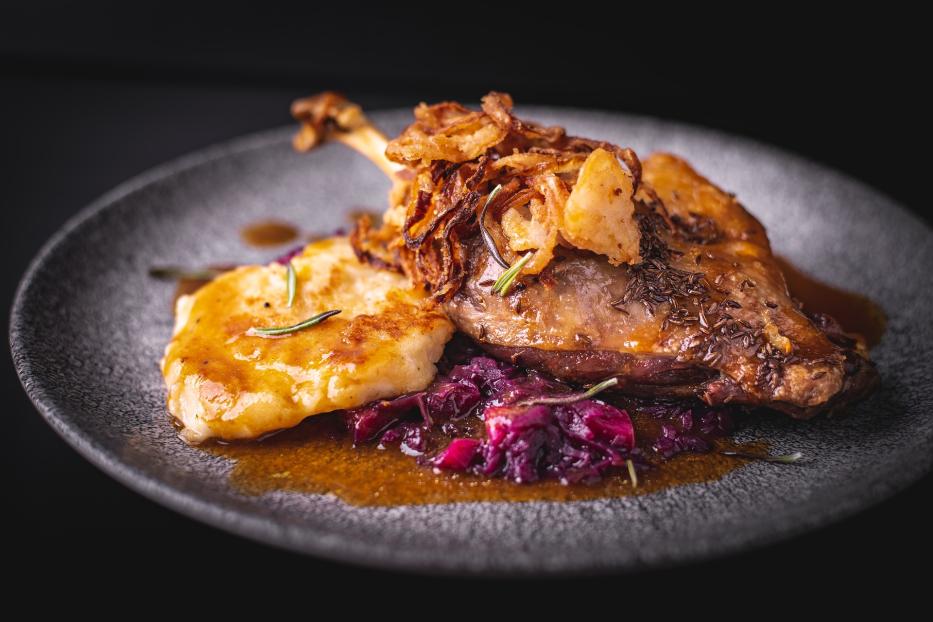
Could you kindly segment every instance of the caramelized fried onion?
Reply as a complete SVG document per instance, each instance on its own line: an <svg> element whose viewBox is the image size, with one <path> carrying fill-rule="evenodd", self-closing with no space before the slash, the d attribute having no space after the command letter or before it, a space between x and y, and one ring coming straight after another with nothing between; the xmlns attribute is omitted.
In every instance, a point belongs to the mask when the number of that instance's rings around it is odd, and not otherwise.
<svg viewBox="0 0 933 622"><path fill-rule="evenodd" d="M519 275L538 275L551 262L557 245L574 246L606 255L614 263L637 263L639 231L632 218L633 210L654 210L640 191L641 165L633 150L608 143L570 136L560 127L546 127L514 117L510 95L492 92L483 97L481 111L472 111L453 101L419 106L414 110L415 121L387 146L384 154L391 162L406 166L408 178L392 192L395 205L382 228L374 228L370 220L360 220L351 241L361 260L403 271L431 291L438 300L447 300L461 287L467 259L464 242L479 233L478 216L495 185L503 188L488 206L484 227L504 259L511 263L530 250L534 253ZM606 235L606 231L623 231L624 235ZM304 118L317 119L324 115L308 115ZM306 124L319 133L315 122Z"/></svg>

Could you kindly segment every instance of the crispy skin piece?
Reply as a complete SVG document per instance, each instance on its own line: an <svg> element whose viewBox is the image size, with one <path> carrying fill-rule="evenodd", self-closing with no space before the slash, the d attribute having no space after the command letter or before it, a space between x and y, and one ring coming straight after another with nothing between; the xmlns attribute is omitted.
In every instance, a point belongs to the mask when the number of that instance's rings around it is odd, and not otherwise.
<svg viewBox="0 0 933 622"><path fill-rule="evenodd" d="M639 262L640 233L634 220L634 200L630 177L625 172L614 155L601 148L592 152L582 166L575 184L562 209L561 235L574 247L605 255L612 265Z"/></svg>
<svg viewBox="0 0 933 622"><path fill-rule="evenodd" d="M830 318L809 316L789 294L762 225L729 194L715 186L675 155L655 154L643 164L631 150L597 140L568 136L561 127L542 127L513 116L510 96L493 92L484 97L479 113L451 102L416 108L416 121L385 148L388 159L407 168L408 182L397 185L381 230L362 222L352 239L360 259L407 273L440 300L455 324L493 354L571 381L590 382L616 375L627 393L664 397L696 396L711 404L736 403L773 408L804 419L867 395L878 380L863 344L845 334ZM505 267L533 252L506 298L489 291ZM501 257L495 258L480 236L480 213L485 229ZM606 163L604 152L617 158Z"/></svg>
<svg viewBox="0 0 933 622"><path fill-rule="evenodd" d="M566 248L545 272L505 298L492 294L487 284L502 272L479 242L470 246L468 275L463 286L445 307L454 323L494 355L577 382L592 382L618 375L626 393L662 397L697 396L711 404L736 403L767 406L803 419L862 396L874 385L877 377L863 344L845 336L837 326L814 323L790 296L762 226L732 197L695 172L684 160L662 153L643 162L644 184L665 205L673 230L655 212L641 211L644 262L631 266L613 266L601 256Z"/></svg>

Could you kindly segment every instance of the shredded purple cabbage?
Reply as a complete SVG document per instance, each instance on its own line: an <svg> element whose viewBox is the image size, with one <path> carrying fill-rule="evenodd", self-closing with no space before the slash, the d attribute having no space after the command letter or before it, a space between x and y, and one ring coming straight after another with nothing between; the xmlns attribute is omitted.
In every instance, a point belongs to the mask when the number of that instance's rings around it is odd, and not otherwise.
<svg viewBox="0 0 933 622"><path fill-rule="evenodd" d="M611 467L623 465L635 447L634 427L627 413L612 406L595 400L586 400L567 405L555 406L535 405L528 407L501 406L488 408L485 413L486 439L483 451L484 463L479 472L488 476L500 475L518 482L532 482L545 477L553 477L567 482L596 481Z"/></svg>
<svg viewBox="0 0 933 622"><path fill-rule="evenodd" d="M519 370L515 367L506 363L484 356L474 356L468 363L454 366L450 371L447 378L448 382L463 383L468 383L488 394L495 394L505 386L506 381L516 378L519 374Z"/></svg>
<svg viewBox="0 0 933 622"><path fill-rule="evenodd" d="M472 438L455 438L450 444L435 457L432 462L434 466L447 470L460 471L466 471L470 469L481 455L483 442L478 439Z"/></svg>
<svg viewBox="0 0 933 622"><path fill-rule="evenodd" d="M385 400L374 402L364 407L347 411L346 416L347 424L353 434L353 441L355 445L374 440L389 428L403 420L412 412L419 413L427 424L430 420L425 408L424 393L408 394L392 400Z"/></svg>
<svg viewBox="0 0 933 622"><path fill-rule="evenodd" d="M596 482L613 469L623 469L630 458L640 470L647 467L643 453L636 447L634 425L627 411L595 398L562 405L524 404L531 398L557 396L575 391L571 386L533 371L524 372L512 365L481 355L468 345L451 347L440 365L442 371L427 390L348 411L345 416L355 444L378 441L380 447L398 446L407 455L417 456L423 464L437 469L506 478L519 482L532 482L542 479L557 479L566 482ZM730 432L733 422L723 411L660 404L647 407L644 411L662 420L660 436L649 446L664 459L685 451L702 452L711 450L706 437ZM443 437L452 439L442 447L432 446L444 444Z"/></svg>
<svg viewBox="0 0 933 622"><path fill-rule="evenodd" d="M652 414L667 421L661 425L661 433L651 446L656 453L666 459L683 452L704 453L711 450L711 443L703 437L727 435L733 430L733 421L725 411L708 408L701 409L695 408L686 409L673 406L654 406Z"/></svg>
<svg viewBox="0 0 933 622"><path fill-rule="evenodd" d="M380 440L380 444L383 448L393 444L398 444L401 451L407 455L414 456L420 456L424 454L428 448L427 431L425 427L417 422L410 421L406 421L386 431L382 436Z"/></svg>

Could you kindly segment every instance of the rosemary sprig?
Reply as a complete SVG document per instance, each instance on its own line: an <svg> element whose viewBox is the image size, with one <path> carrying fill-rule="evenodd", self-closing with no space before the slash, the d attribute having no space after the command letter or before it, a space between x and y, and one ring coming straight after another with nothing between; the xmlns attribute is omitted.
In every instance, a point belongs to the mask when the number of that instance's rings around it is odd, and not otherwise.
<svg viewBox="0 0 933 622"><path fill-rule="evenodd" d="M148 273L150 277L165 280L211 280L224 272L224 270L210 268L196 269L188 269L183 267L173 266L158 266L150 268Z"/></svg>
<svg viewBox="0 0 933 622"><path fill-rule="evenodd" d="M528 262L534 253L528 252L523 256L513 265L506 270L493 285L492 292L503 296L507 295L513 283L521 270Z"/></svg>
<svg viewBox="0 0 933 622"><path fill-rule="evenodd" d="M252 336L276 336L289 334L314 326L335 315L340 313L342 310L329 310L313 316L302 322L291 326L260 328L253 327L248 330L246 334Z"/></svg>
<svg viewBox="0 0 933 622"><path fill-rule="evenodd" d="M291 260L289 260L286 266L287 274L286 272L287 286L287 307L292 307L295 299L297 288L297 276L296 271Z"/></svg>
<svg viewBox="0 0 933 622"><path fill-rule="evenodd" d="M502 267L508 269L510 266L502 257L491 235L485 225L485 216L490 205L501 190L502 186L499 183L490 193L479 215L478 222L481 236L493 259Z"/></svg>
<svg viewBox="0 0 933 622"><path fill-rule="evenodd" d="M630 480L633 488L638 488L638 479L634 464L631 459L627 459L626 464Z"/></svg>
<svg viewBox="0 0 933 622"><path fill-rule="evenodd" d="M618 378L614 377L594 385L585 391L566 395L546 397L531 398L519 402L516 404L520 406L543 405L566 405L592 398L593 397L604 390L618 385Z"/></svg>
<svg viewBox="0 0 933 622"><path fill-rule="evenodd" d="M790 454L773 456L769 455L762 455L753 453L728 450L719 452L723 455L731 457L735 457L772 463L789 464L795 463L803 457L802 452L794 452Z"/></svg>

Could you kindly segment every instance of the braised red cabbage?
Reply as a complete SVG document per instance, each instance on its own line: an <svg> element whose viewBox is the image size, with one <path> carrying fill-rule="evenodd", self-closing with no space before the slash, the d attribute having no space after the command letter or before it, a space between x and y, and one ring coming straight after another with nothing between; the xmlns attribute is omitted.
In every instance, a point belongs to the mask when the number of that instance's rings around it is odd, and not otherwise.
<svg viewBox="0 0 933 622"><path fill-rule="evenodd" d="M533 371L524 372L514 366L479 354L468 346L451 349L440 365L442 372L426 391L377 402L346 412L346 420L355 444L377 441L381 447L398 446L403 452L436 469L506 478L518 482L531 482L547 478L568 482L596 482L614 468L621 473L629 459L640 469L648 468L644 455L637 449L634 426L627 411L597 398L562 404L527 404L534 399L572 394L575 388ZM733 424L725 412L708 408L691 408L669 404L655 404L638 409L661 420L659 436L648 444L659 457L668 458L682 452L707 452L712 447L706 437L729 433Z"/></svg>

